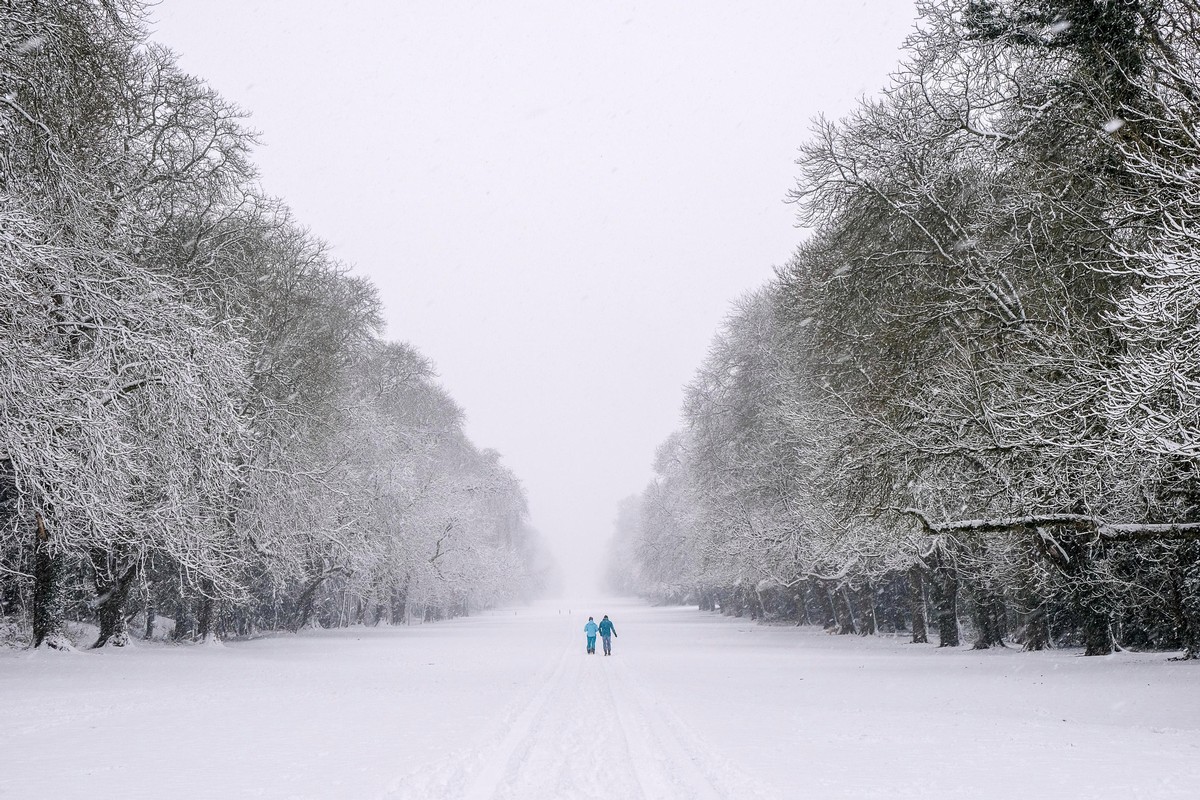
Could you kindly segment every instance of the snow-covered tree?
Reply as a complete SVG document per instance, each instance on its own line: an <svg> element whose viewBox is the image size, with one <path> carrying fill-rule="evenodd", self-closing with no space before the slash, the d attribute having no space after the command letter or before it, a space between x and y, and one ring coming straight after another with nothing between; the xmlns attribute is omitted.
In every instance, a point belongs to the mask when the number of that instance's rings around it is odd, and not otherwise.
<svg viewBox="0 0 1200 800"><path fill-rule="evenodd" d="M803 614L848 633L890 616L922 639L928 602L943 644L957 644L964 625L979 648L1013 638L1032 648L1075 639L1094 655L1111 651L1114 629L1132 643L1158 619L1174 620L1176 642L1194 651L1197 606L1194 456L1194 270L1197 62L1193 3L1098 3L1091 0L928 0L890 85L839 121L820 120L801 152L795 202L812 234L769 287L734 313L691 387L673 483L661 478L641 496L644 509L663 508L663 488L685 498L674 515L683 553L700 553L717 584L742 588L754 574L759 605L779 587L804 585ZM647 552L638 569L663 561Z"/></svg>
<svg viewBox="0 0 1200 800"><path fill-rule="evenodd" d="M124 644L131 603L139 601L149 633L158 614L173 616L177 638L302 624L339 597L344 605L403 607L406 594L419 585L423 601L447 613L521 594L538 583L531 570L543 555L526 519L523 490L495 453L476 449L463 434L461 412L434 380L431 366L415 349L382 342L379 300L374 287L331 256L327 245L258 187L250 153L255 141L242 112L199 79L182 72L170 51L150 41L144 25L148 5L138 0L48 0L0 5L0 376L0 589L31 622L33 644L61 646L68 612L99 622L99 644Z"/></svg>

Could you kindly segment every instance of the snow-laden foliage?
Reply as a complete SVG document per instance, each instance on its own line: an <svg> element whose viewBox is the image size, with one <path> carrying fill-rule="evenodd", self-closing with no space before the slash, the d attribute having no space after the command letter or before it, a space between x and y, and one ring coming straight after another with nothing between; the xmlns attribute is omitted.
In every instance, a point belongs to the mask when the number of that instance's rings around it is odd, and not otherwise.
<svg viewBox="0 0 1200 800"><path fill-rule="evenodd" d="M99 644L124 644L134 613L153 631L157 614L172 617L176 636L210 637L226 632L454 614L537 589L542 552L528 524L523 488L494 452L477 450L465 437L461 411L437 384L432 367L414 348L381 340L379 303L374 287L331 257L327 246L257 187L250 152L255 140L240 111L199 79L181 72L171 52L149 41L142 24L148 8L136 0L51 0L0 5L0 615L28 625L35 645L68 646L63 624L72 617L100 623Z"/></svg>
<svg viewBox="0 0 1200 800"><path fill-rule="evenodd" d="M1089 0L927 1L890 85L839 121L819 120L801 151L794 201L812 234L772 283L735 309L688 391L684 427L667 445L672 454L640 499L640 521L618 538L615 557L632 563L636 587L647 594L817 622L847 633L910 625L919 642L932 622L943 644L957 644L964 626L978 648L1015 640L1033 648L1074 641L1102 654L1114 645L1200 648L1199 490L1194 467L1200 423L1200 281L1200 167L1198 39L1194 4L1182 1L1105 3Z"/></svg>

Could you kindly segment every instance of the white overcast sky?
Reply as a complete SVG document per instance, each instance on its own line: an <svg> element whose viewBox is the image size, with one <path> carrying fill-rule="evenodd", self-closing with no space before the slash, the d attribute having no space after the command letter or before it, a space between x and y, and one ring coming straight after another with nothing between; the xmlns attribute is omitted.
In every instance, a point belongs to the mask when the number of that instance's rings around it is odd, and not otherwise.
<svg viewBox="0 0 1200 800"><path fill-rule="evenodd" d="M837 117L883 85L915 16L911 0L805 0L628 2L400 0L161 0L155 13L155 39L178 51L183 66L247 109L264 145L256 151L264 185L381 290L390 338L410 341L436 362L442 382L468 413L468 432L479 446L497 448L528 488L533 522L558 551L571 589L587 589L601 568L618 500L646 485L655 448L678 424L682 393L733 299L766 281L803 238L783 197L794 181L794 157L817 113Z"/></svg>

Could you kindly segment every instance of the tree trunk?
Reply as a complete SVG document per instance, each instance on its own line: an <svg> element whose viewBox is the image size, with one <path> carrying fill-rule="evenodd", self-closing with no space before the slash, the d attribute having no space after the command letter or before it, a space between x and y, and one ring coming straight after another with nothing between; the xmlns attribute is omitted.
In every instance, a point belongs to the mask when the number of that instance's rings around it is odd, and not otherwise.
<svg viewBox="0 0 1200 800"><path fill-rule="evenodd" d="M923 576L924 568L919 564L914 564L909 570L908 574L909 582L909 599L912 635L911 643L928 643L926 620L926 613L923 582Z"/></svg>
<svg viewBox="0 0 1200 800"><path fill-rule="evenodd" d="M1050 645L1050 629L1047 602L1034 588L1025 587L1020 590L1019 598L1020 604L1025 608L1024 641L1023 648L1027 651L1038 651L1048 649Z"/></svg>
<svg viewBox="0 0 1200 800"><path fill-rule="evenodd" d="M207 585L203 587L205 592L201 599L197 619L196 631L198 640L203 641L216 640L217 636L213 626L214 620L214 613L216 601L212 595L212 582L206 582Z"/></svg>
<svg viewBox="0 0 1200 800"><path fill-rule="evenodd" d="M1015 612L1019 627L1020 642L1025 651L1037 651L1049 649L1052 643L1050 620L1049 588L1047 567L1052 567L1056 574L1063 574L1063 566L1050 556L1041 540L1031 538L1022 543L1014 585Z"/></svg>
<svg viewBox="0 0 1200 800"><path fill-rule="evenodd" d="M129 644L129 638L124 606L139 570L139 562L135 560L122 571L115 575L109 580L97 572L94 580L98 596L98 606L99 635L92 648L100 648L106 645L121 647Z"/></svg>
<svg viewBox="0 0 1200 800"><path fill-rule="evenodd" d="M751 604L751 618L757 620L766 620L766 608L761 594L758 590L758 586L747 586L746 592Z"/></svg>
<svg viewBox="0 0 1200 800"><path fill-rule="evenodd" d="M1083 632L1086 656L1099 656L1112 654L1114 647L1111 626L1111 618L1109 613L1090 606L1083 606L1081 610L1083 617Z"/></svg>
<svg viewBox="0 0 1200 800"><path fill-rule="evenodd" d="M174 605L175 609L174 618L176 623L171 635L173 641L181 641L192 638L195 627L189 601L183 597L178 597Z"/></svg>
<svg viewBox="0 0 1200 800"><path fill-rule="evenodd" d="M976 637L971 649L978 650L987 649L993 646L1003 646L1003 638L1006 631L1006 609L1002 597L989 586L977 584L974 591L973 615L976 631Z"/></svg>
<svg viewBox="0 0 1200 800"><path fill-rule="evenodd" d="M827 630L833 630L837 625L836 614L828 591L816 578L810 578L806 583L805 589L806 599L806 606L812 604L816 606L821 625Z"/></svg>
<svg viewBox="0 0 1200 800"><path fill-rule="evenodd" d="M1092 565L1101 552L1103 541L1088 542L1077 536L1062 536L1057 539L1055 547L1039 546L1040 553L1066 578L1068 587L1067 596L1072 611L1080 621L1086 656L1109 655L1113 650L1111 602L1105 595L1103 582L1092 575Z"/></svg>
<svg viewBox="0 0 1200 800"><path fill-rule="evenodd" d="M315 594L328 576L328 573L322 573L308 582L297 601L295 614L289 628L293 633L297 632L307 624L313 611Z"/></svg>
<svg viewBox="0 0 1200 800"><path fill-rule="evenodd" d="M844 587L831 590L830 601L833 608L837 623L837 635L851 635L856 633L852 609Z"/></svg>
<svg viewBox="0 0 1200 800"><path fill-rule="evenodd" d="M407 624L406 609L406 592L398 588L393 588L391 602L391 625L403 624Z"/></svg>
<svg viewBox="0 0 1200 800"><path fill-rule="evenodd" d="M794 619L797 626L805 624L811 625L812 621L810 611L805 593L801 592L793 592L792 600L794 611Z"/></svg>
<svg viewBox="0 0 1200 800"><path fill-rule="evenodd" d="M1076 543L1066 564L1060 564L1060 568L1067 576L1072 588L1070 594L1076 612L1081 620L1086 656L1110 655L1114 648L1111 625L1112 619L1109 600L1104 595L1104 587L1091 576L1091 566L1097 555L1093 548L1081 543Z"/></svg>
<svg viewBox="0 0 1200 800"><path fill-rule="evenodd" d="M1184 652L1181 659L1188 660L1200 658L1200 594L1195 590L1200 590L1200 559L1196 558L1198 548L1195 543L1186 543L1176 553L1170 570L1169 603L1171 613L1175 620L1177 633Z"/></svg>
<svg viewBox="0 0 1200 800"><path fill-rule="evenodd" d="M935 562L933 586L935 590L934 602L939 634L939 647L957 647L960 643L957 616L957 603L959 587L957 571L945 554L939 552L934 556Z"/></svg>
<svg viewBox="0 0 1200 800"><path fill-rule="evenodd" d="M853 591L851 595L857 611L858 629L857 633L864 636L876 634L877 630L875 595L874 587L868 582L861 588Z"/></svg>
<svg viewBox="0 0 1200 800"><path fill-rule="evenodd" d="M877 599L882 599L884 613L889 621L893 632L898 633L908 631L911 617L908 594L908 577L906 573L892 573L884 580L882 593L877 593Z"/></svg>
<svg viewBox="0 0 1200 800"><path fill-rule="evenodd" d="M734 617L739 618L743 617L747 606L746 599L740 581L734 588L732 592L731 612Z"/></svg>
<svg viewBox="0 0 1200 800"><path fill-rule="evenodd" d="M148 598L145 604L145 641L152 641L155 628L156 616L154 606L151 600Z"/></svg>
<svg viewBox="0 0 1200 800"><path fill-rule="evenodd" d="M32 647L37 648L43 646L53 649L73 649L65 630L65 613L66 603L63 595L62 574L65 564L65 558L61 553L53 552L42 515L35 514L37 527L34 548L34 580L32 604Z"/></svg>

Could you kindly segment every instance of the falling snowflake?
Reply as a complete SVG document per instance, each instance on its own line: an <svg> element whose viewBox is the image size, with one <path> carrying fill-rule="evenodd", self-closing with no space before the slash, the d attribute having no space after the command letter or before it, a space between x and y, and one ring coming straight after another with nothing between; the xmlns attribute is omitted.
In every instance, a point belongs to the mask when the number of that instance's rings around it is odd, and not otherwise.
<svg viewBox="0 0 1200 800"><path fill-rule="evenodd" d="M1045 27L1042 32L1044 38L1057 35L1063 33L1072 27L1072 23L1067 20L1059 20Z"/></svg>
<svg viewBox="0 0 1200 800"><path fill-rule="evenodd" d="M23 55L34 53L41 49L45 42L45 37L39 35L35 35L27 39L15 48L17 53Z"/></svg>

